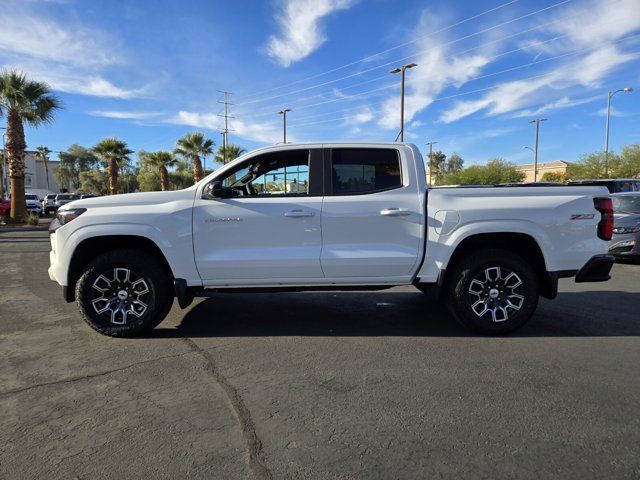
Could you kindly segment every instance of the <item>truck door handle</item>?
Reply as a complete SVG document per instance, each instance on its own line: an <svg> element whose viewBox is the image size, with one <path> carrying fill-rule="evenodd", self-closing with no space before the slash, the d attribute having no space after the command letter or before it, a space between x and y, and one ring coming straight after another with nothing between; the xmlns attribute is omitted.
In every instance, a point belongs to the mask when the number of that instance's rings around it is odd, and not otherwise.
<svg viewBox="0 0 640 480"><path fill-rule="evenodd" d="M406 209L396 208L387 208L380 211L380 215L387 216L404 216L409 215L412 213L410 211Z"/></svg>
<svg viewBox="0 0 640 480"><path fill-rule="evenodd" d="M299 218L308 217L312 217L315 215L313 212L300 210L293 210L284 213L285 218L286 217Z"/></svg>

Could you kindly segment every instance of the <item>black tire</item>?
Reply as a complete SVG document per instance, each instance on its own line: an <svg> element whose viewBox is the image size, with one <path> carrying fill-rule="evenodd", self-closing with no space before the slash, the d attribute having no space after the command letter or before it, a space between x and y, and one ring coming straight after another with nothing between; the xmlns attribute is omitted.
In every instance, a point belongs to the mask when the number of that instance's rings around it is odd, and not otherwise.
<svg viewBox="0 0 640 480"><path fill-rule="evenodd" d="M500 335L512 332L521 327L530 319L536 309L539 296L538 278L534 270L524 259L508 250L498 249L483 249L467 255L455 263L451 270L447 272L447 281L445 285L444 298L451 313L463 325L478 333L488 335Z"/></svg>
<svg viewBox="0 0 640 480"><path fill-rule="evenodd" d="M162 322L172 307L174 295L171 278L156 258L142 251L130 249L118 249L100 255L88 264L77 282L75 291L77 303L84 321L93 329L104 335L116 337L132 337L150 331ZM107 307L106 312L98 312Z"/></svg>

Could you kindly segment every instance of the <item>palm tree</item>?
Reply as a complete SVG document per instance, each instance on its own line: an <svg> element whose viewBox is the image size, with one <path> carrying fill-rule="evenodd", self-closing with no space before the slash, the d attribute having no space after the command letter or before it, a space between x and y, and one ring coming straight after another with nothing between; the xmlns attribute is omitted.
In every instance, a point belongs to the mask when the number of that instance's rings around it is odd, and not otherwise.
<svg viewBox="0 0 640 480"><path fill-rule="evenodd" d="M11 218L21 222L26 213L25 186L25 164L24 160L26 146L24 130L24 123L36 127L53 121L55 111L61 108L61 102L51 91L50 87L46 83L29 80L21 71L0 71L0 116L7 114L6 143L6 149L10 181L11 197Z"/></svg>
<svg viewBox="0 0 640 480"><path fill-rule="evenodd" d="M178 161L170 152L163 151L154 152L145 154L144 160L150 164L158 168L160 178L161 190L165 191L169 189L169 177L167 168L176 165Z"/></svg>
<svg viewBox="0 0 640 480"><path fill-rule="evenodd" d="M37 147L36 152L36 157L41 159L44 163L45 173L46 178L47 190L50 190L49 172L48 167L49 155L52 151L47 147L42 145Z"/></svg>
<svg viewBox="0 0 640 480"><path fill-rule="evenodd" d="M190 133L192 134L187 134L178 140L173 154L179 155L186 159L191 159L193 162L193 171L194 183L196 183L202 179L204 175L204 172L200 158L204 159L213 153L214 141L209 139L205 139L203 133Z"/></svg>
<svg viewBox="0 0 640 480"><path fill-rule="evenodd" d="M93 149L95 153L102 161L108 171L109 186L110 194L113 195L118 193L118 174L120 167L130 161L129 155L134 152L128 149L126 142L120 140L114 137L109 137L99 142Z"/></svg>
<svg viewBox="0 0 640 480"><path fill-rule="evenodd" d="M221 146L216 153L215 157L215 161L224 165L225 164L230 162L241 155L247 151L244 148L238 145L230 144L225 147Z"/></svg>

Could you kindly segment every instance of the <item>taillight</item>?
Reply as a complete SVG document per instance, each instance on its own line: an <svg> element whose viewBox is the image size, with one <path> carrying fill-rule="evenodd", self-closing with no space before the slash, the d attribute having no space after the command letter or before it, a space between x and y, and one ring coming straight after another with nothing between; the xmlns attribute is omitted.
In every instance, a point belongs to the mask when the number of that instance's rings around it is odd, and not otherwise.
<svg viewBox="0 0 640 480"><path fill-rule="evenodd" d="M611 240L613 232L614 218L613 206L611 198L594 198L594 207L600 212L601 218L598 223L597 230L598 237L607 241Z"/></svg>

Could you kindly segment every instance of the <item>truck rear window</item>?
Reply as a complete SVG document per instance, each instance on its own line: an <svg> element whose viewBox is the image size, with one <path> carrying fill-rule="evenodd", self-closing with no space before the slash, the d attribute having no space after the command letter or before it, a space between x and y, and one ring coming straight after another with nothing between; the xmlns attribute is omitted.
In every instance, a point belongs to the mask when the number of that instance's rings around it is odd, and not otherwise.
<svg viewBox="0 0 640 480"><path fill-rule="evenodd" d="M340 148L332 150L332 194L361 194L372 193L400 187L402 184L400 168L400 162L397 150L393 149Z"/></svg>

